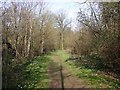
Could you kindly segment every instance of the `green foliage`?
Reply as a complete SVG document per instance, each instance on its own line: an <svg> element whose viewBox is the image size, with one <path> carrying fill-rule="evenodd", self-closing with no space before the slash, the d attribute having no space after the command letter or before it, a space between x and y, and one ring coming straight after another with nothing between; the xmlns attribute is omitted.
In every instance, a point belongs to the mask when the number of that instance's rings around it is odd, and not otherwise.
<svg viewBox="0 0 120 90"><path fill-rule="evenodd" d="M24 60L24 62L20 64L18 64L14 63L9 66L8 65L4 66L3 73L3 88L46 88L50 85L48 85L50 81L50 80L47 74L48 65L50 61L48 57L46 56L42 56L40 57L36 57L28 60ZM8 80L7 81L7 82L4 81ZM8 69L10 70L7 70Z"/></svg>
<svg viewBox="0 0 120 90"><path fill-rule="evenodd" d="M48 85L50 80L48 77L47 72L48 67L47 69L49 62L49 58L47 56L43 56L41 57L37 57L33 59L31 63L27 65L24 71L23 78L23 80L22 85L19 85L19 88L46 88L50 85Z"/></svg>

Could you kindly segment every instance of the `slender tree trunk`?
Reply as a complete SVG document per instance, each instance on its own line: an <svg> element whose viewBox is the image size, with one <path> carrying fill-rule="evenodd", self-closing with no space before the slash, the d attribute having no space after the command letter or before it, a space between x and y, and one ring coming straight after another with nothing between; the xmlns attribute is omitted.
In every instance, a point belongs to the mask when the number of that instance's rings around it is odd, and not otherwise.
<svg viewBox="0 0 120 90"><path fill-rule="evenodd" d="M30 35L28 39L28 43L27 50L27 58L29 56L30 52L31 39L31 28L30 30Z"/></svg>
<svg viewBox="0 0 120 90"><path fill-rule="evenodd" d="M26 58L27 54L26 56L27 50L27 34L26 32L24 40L24 55ZM27 29L26 31L27 32Z"/></svg>
<svg viewBox="0 0 120 90"><path fill-rule="evenodd" d="M18 36L16 36L15 45L14 45L16 53L16 59L20 58L19 57L18 48Z"/></svg>
<svg viewBox="0 0 120 90"><path fill-rule="evenodd" d="M41 54L43 54L44 50L43 52L44 48L44 37L45 33L43 29L42 31L42 35L41 46Z"/></svg>
<svg viewBox="0 0 120 90"><path fill-rule="evenodd" d="M32 23L30 19L30 24L29 35L28 39L27 52L27 57L29 57L30 53L31 40L32 28Z"/></svg>
<svg viewBox="0 0 120 90"><path fill-rule="evenodd" d="M61 44L62 40L61 42L62 38L61 40L62 36L62 33L60 31L60 35L59 44L59 48L60 50L62 45Z"/></svg>
<svg viewBox="0 0 120 90"><path fill-rule="evenodd" d="M65 49L64 48L64 34L62 30L61 37L61 50Z"/></svg>

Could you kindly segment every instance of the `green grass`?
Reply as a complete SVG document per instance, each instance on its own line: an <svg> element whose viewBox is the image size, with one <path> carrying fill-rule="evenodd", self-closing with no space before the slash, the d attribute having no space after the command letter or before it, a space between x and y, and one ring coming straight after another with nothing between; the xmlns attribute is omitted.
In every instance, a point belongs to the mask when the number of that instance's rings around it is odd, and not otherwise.
<svg viewBox="0 0 120 90"><path fill-rule="evenodd" d="M69 58L69 54L64 51L58 51L57 54L59 54L62 58L64 61L64 66L68 67L72 72L73 74L82 79L88 84L90 88L120 88L120 82L112 79L110 76L106 75L100 71L94 70L96 69L91 69L87 68L82 65L78 64L78 63L73 61L69 61L65 62L65 60Z"/></svg>
<svg viewBox="0 0 120 90"><path fill-rule="evenodd" d="M24 71L24 73L23 77L24 75L23 80L25 81L21 82L23 83L19 85L19 88L48 88L50 81L50 79L48 75L47 74L48 65L50 61L48 57L49 56L38 56L40 57L36 57L31 60L30 61L30 62L26 67Z"/></svg>
<svg viewBox="0 0 120 90"><path fill-rule="evenodd" d="M63 60L64 61L69 58L70 55L63 50L59 50L55 53L59 55L60 55L60 56Z"/></svg>
<svg viewBox="0 0 120 90"><path fill-rule="evenodd" d="M112 87L116 88L120 88L120 83L119 82L114 80L108 76L107 76L103 74L99 71L99 74L96 70L92 69L89 69L84 67L78 66L80 67L76 67L76 64L74 62L70 61L65 64L72 70L74 74L80 78L84 79L87 83L88 81L88 85L89 83L90 87L97 88L102 88L100 87L107 88L114 88Z"/></svg>

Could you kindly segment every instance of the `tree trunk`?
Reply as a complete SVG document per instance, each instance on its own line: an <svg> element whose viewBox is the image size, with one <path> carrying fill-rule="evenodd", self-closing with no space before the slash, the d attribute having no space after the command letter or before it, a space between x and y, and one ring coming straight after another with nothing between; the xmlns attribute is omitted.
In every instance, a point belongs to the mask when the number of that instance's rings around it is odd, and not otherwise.
<svg viewBox="0 0 120 90"><path fill-rule="evenodd" d="M27 55L27 33L25 34L24 43L24 57L28 56Z"/></svg>
<svg viewBox="0 0 120 90"><path fill-rule="evenodd" d="M27 52L27 57L29 57L30 53L31 40L32 28L32 21L30 19L30 24L29 35L28 39Z"/></svg>
<svg viewBox="0 0 120 90"><path fill-rule="evenodd" d="M64 34L62 30L61 37L61 50L65 49L64 48Z"/></svg>
<svg viewBox="0 0 120 90"><path fill-rule="evenodd" d="M42 30L42 35L41 46L41 54L43 54L44 50L43 52L44 46L44 33L45 35L44 30Z"/></svg>

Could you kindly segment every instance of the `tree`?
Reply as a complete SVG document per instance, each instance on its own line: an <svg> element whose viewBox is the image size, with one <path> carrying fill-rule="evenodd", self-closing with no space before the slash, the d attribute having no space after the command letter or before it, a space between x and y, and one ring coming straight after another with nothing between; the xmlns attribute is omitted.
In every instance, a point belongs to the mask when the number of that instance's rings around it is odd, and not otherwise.
<svg viewBox="0 0 120 90"><path fill-rule="evenodd" d="M57 26L59 27L60 31L60 49L63 50L64 48L64 44L63 46L64 42L64 31L65 31L67 26L70 25L71 21L67 19L64 13L62 12L60 13L55 17L56 19Z"/></svg>

